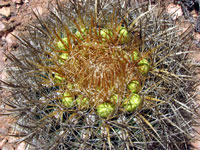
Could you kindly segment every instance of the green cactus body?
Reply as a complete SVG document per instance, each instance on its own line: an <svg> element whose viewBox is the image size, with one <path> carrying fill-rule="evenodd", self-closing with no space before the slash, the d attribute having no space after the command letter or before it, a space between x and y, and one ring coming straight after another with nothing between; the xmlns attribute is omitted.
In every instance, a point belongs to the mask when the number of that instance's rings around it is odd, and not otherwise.
<svg viewBox="0 0 200 150"><path fill-rule="evenodd" d="M122 150L129 149L159 150L164 149L189 149L189 133L192 129L191 124L193 120L188 117L196 115L194 109L195 103L192 95L195 81L191 77L195 75L194 67L185 55L189 52L190 39L186 35L179 37L176 25L167 13L157 5L150 5L137 3L133 0L90 0L72 1L66 2L60 1L57 5L45 19L41 19L28 29L28 34L19 38L19 54L13 54L8 57L12 63L8 69L10 77L5 83L10 94L4 101L11 106L20 129L18 135L22 136L21 141L25 141L33 149L67 149L71 150L78 149L118 149Z"/></svg>

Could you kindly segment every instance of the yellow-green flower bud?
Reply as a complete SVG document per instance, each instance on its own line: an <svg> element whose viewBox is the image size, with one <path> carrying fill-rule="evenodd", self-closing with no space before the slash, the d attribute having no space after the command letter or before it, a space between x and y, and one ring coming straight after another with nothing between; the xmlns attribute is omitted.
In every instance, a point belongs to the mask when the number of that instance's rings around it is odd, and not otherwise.
<svg viewBox="0 0 200 150"><path fill-rule="evenodd" d="M68 41L67 37L63 38L62 37L62 41L66 44L64 45L61 41L57 42L57 45L60 50L67 50L65 46L65 45L68 46Z"/></svg>
<svg viewBox="0 0 200 150"><path fill-rule="evenodd" d="M63 105L69 108L73 106L73 98L69 93L65 92L63 95L62 102Z"/></svg>
<svg viewBox="0 0 200 150"><path fill-rule="evenodd" d="M64 64L64 60L67 60L68 58L68 54L66 53L62 53L58 56L62 59L60 59L57 61L61 64Z"/></svg>
<svg viewBox="0 0 200 150"><path fill-rule="evenodd" d="M139 53L137 51L133 51L132 57L133 59L133 61L138 61L140 57L139 58Z"/></svg>
<svg viewBox="0 0 200 150"><path fill-rule="evenodd" d="M140 83L136 80L132 81L128 84L128 89L133 93L138 93L140 91L141 87Z"/></svg>
<svg viewBox="0 0 200 150"><path fill-rule="evenodd" d="M143 75L145 75L149 72L150 68L150 64L148 60L144 58L142 60L138 62L138 66L139 72Z"/></svg>
<svg viewBox="0 0 200 150"><path fill-rule="evenodd" d="M125 53L124 56L125 59L129 60L130 58L130 56L129 55Z"/></svg>
<svg viewBox="0 0 200 150"><path fill-rule="evenodd" d="M111 96L110 101L113 103L117 103L118 101L118 95L117 94L113 94L115 95Z"/></svg>
<svg viewBox="0 0 200 150"><path fill-rule="evenodd" d="M105 40L106 40L113 36L113 33L108 29L101 29L100 32L101 37Z"/></svg>
<svg viewBox="0 0 200 150"><path fill-rule="evenodd" d="M125 27L121 27L119 33L121 39L121 43L123 43L127 42L129 34L128 33L127 29Z"/></svg>
<svg viewBox="0 0 200 150"><path fill-rule="evenodd" d="M150 65L148 60L144 58L138 62L138 65Z"/></svg>
<svg viewBox="0 0 200 150"><path fill-rule="evenodd" d="M83 107L87 107L89 104L89 99L85 97L82 96L84 95L79 95L76 101L79 107L80 105L81 109Z"/></svg>
<svg viewBox="0 0 200 150"><path fill-rule="evenodd" d="M65 79L63 78L57 73L54 74L54 78L55 80L54 81L59 83L63 81Z"/></svg>
<svg viewBox="0 0 200 150"><path fill-rule="evenodd" d="M142 101L140 96L137 94L133 93L129 99L125 101L124 106L125 110L129 112L133 112L141 103L141 101Z"/></svg>
<svg viewBox="0 0 200 150"><path fill-rule="evenodd" d="M77 30L75 34L76 36L82 40L83 40L83 37L86 33L86 28L81 28L81 32Z"/></svg>
<svg viewBox="0 0 200 150"><path fill-rule="evenodd" d="M138 66L138 68L139 72L143 75L145 75L149 72L150 68L150 66L145 64L145 65Z"/></svg>
<svg viewBox="0 0 200 150"><path fill-rule="evenodd" d="M67 86L68 89L71 90L74 88L74 85L70 83L68 83Z"/></svg>
<svg viewBox="0 0 200 150"><path fill-rule="evenodd" d="M112 114L115 108L113 104L106 102L105 103L99 104L97 107L97 113L100 117L105 118L106 118Z"/></svg>
<svg viewBox="0 0 200 150"><path fill-rule="evenodd" d="M64 59L68 59L68 54L66 53L61 53L60 56L60 58Z"/></svg>

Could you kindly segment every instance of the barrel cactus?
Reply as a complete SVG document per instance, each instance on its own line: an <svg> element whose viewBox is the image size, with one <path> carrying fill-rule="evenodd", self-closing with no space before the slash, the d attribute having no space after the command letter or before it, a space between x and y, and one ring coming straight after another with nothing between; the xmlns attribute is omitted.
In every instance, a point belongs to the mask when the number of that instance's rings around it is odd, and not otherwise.
<svg viewBox="0 0 200 150"><path fill-rule="evenodd" d="M11 63L7 70L10 75L8 81L3 81L9 86L10 96L4 100L9 106L13 107L11 115L16 116L16 133L22 140L26 142L30 149L80 149L84 150L89 149L99 150L104 149L145 149L149 150L172 149L188 149L189 142L192 138L192 115L195 115L194 106L195 102L193 95L195 82L192 77L196 74L187 55L189 52L188 47L191 37L189 33L185 35L179 35L175 23L162 7L133 1L97 0L73 1L65 3L59 3L53 7L49 16L43 19L39 17L37 22L27 27L29 33L15 37L21 42L18 52L8 55Z"/></svg>

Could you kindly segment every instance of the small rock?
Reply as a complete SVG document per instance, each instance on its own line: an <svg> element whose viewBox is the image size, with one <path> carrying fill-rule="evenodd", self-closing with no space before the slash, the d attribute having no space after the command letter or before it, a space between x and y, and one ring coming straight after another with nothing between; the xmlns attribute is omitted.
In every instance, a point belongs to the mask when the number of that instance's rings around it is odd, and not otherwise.
<svg viewBox="0 0 200 150"><path fill-rule="evenodd" d="M5 116L0 116L0 135L3 135L4 136L8 134L8 131L10 127L8 123L12 122L11 121L11 119Z"/></svg>
<svg viewBox="0 0 200 150"><path fill-rule="evenodd" d="M193 17L194 18L196 19L198 15L198 13L194 10L193 9L190 13Z"/></svg>
<svg viewBox="0 0 200 150"><path fill-rule="evenodd" d="M30 0L25 0L24 3L28 3L29 1Z"/></svg>
<svg viewBox="0 0 200 150"><path fill-rule="evenodd" d="M195 127L195 131L196 131L194 134L195 137L191 144L194 148L192 149L195 150L199 150L200 148L200 144L199 137L200 131L199 127Z"/></svg>
<svg viewBox="0 0 200 150"><path fill-rule="evenodd" d="M5 64L1 65L0 66L3 70L4 69L0 74L0 78L2 81L6 81L8 79L8 75L6 73L5 68ZM7 58L3 55L1 55L0 56L2 56L2 58L3 59ZM2 109L2 108L5 106L1 106L1 111ZM3 61L1 59L1 61L2 63ZM1 128L0 130L1 132Z"/></svg>
<svg viewBox="0 0 200 150"><path fill-rule="evenodd" d="M178 31L177 33L178 35L185 34L191 30L192 30L192 26L191 26L190 22L181 22L181 24L178 24L178 29L177 27Z"/></svg>
<svg viewBox="0 0 200 150"><path fill-rule="evenodd" d="M2 1L0 1L0 7L9 6L10 6L10 2Z"/></svg>
<svg viewBox="0 0 200 150"><path fill-rule="evenodd" d="M2 148L5 144L7 142L7 138L4 138L0 143L0 149L2 149Z"/></svg>
<svg viewBox="0 0 200 150"><path fill-rule="evenodd" d="M22 0L12 0L13 3L20 4L22 3Z"/></svg>
<svg viewBox="0 0 200 150"><path fill-rule="evenodd" d="M33 8L33 10L35 13L35 14L39 16L43 14L43 8L39 6L35 7L37 8Z"/></svg>
<svg viewBox="0 0 200 150"><path fill-rule="evenodd" d="M198 40L199 42L200 40L200 33L195 33L194 35L194 39Z"/></svg>
<svg viewBox="0 0 200 150"><path fill-rule="evenodd" d="M14 150L13 146L10 144L5 144L2 148L2 150Z"/></svg>
<svg viewBox="0 0 200 150"><path fill-rule="evenodd" d="M4 25L3 22L0 21L0 37L5 33L6 29L5 23Z"/></svg>
<svg viewBox="0 0 200 150"><path fill-rule="evenodd" d="M11 13L10 7L2 7L4 8L0 8L0 14L5 16L8 17L12 14Z"/></svg>
<svg viewBox="0 0 200 150"><path fill-rule="evenodd" d="M193 45L192 47L191 45L191 50L196 52L190 54L190 55L193 61L194 59L194 62L199 62L200 64L200 57L199 48L197 46ZM200 74L198 74L198 77L200 81ZM196 86L199 88L198 91L200 91L200 87L200 86ZM199 94L200 94L200 93L199 92Z"/></svg>
<svg viewBox="0 0 200 150"><path fill-rule="evenodd" d="M5 28L6 28L4 24L0 21L0 31L5 30Z"/></svg>
<svg viewBox="0 0 200 150"><path fill-rule="evenodd" d="M11 144L16 143L17 139L17 137L14 137L10 136L8 140L8 143Z"/></svg>
<svg viewBox="0 0 200 150"><path fill-rule="evenodd" d="M23 142L18 145L17 146L15 149L16 150L25 150L26 144Z"/></svg>
<svg viewBox="0 0 200 150"><path fill-rule="evenodd" d="M5 134L6 136L8 132L8 128L3 126L0 130L0 134L5 136Z"/></svg>
<svg viewBox="0 0 200 150"><path fill-rule="evenodd" d="M14 31L8 34L5 39L8 45L7 46L8 46L8 51L10 51L10 49L9 48L11 48L11 47L15 47L17 45L17 39L13 35L17 35L17 32L16 31ZM14 34L12 35L12 34Z"/></svg>
<svg viewBox="0 0 200 150"><path fill-rule="evenodd" d="M170 4L169 4L167 8L167 12L170 14L173 14L172 17L173 20L176 20L178 17L183 15L183 13L180 5Z"/></svg>
<svg viewBox="0 0 200 150"><path fill-rule="evenodd" d="M15 40L12 34L10 32L6 37L6 41L10 46L14 41Z"/></svg>

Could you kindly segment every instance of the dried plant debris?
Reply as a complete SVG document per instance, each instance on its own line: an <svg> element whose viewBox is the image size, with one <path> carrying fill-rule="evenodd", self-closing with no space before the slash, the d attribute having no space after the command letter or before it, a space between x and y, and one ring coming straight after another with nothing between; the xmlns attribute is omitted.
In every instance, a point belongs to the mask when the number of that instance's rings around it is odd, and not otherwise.
<svg viewBox="0 0 200 150"><path fill-rule="evenodd" d="M158 5L151 5L147 2L141 3L134 1L121 1L110 0L92 1L72 1L63 4L58 1L56 6L51 6L51 13L44 19L36 15L38 21L34 24L27 27L29 34L16 36L20 43L19 51L7 56L12 62L7 69L9 80L3 81L6 89L10 92L10 96L4 99L5 103L11 107L10 114L16 117L15 136L20 137L19 142L25 141L29 149L56 149L60 150L69 149L136 149L147 150L151 149L158 150L163 149L174 150L190 149L190 142L192 138L193 124L197 124L193 118L197 117L196 110L198 106L195 102L195 86L196 82L194 78L195 68L188 56L190 52L191 34L178 35L179 31L174 22L164 9Z"/></svg>

